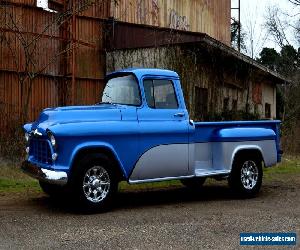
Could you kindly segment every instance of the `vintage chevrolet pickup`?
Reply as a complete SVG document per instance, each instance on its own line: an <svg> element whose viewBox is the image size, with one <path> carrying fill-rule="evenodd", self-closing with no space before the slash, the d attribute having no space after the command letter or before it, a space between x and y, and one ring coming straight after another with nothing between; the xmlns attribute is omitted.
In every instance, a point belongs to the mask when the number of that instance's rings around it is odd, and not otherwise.
<svg viewBox="0 0 300 250"><path fill-rule="evenodd" d="M257 194L262 184L263 166L268 167L276 164L281 158L279 131L280 121L199 122L191 121L185 104L178 74L172 71L159 69L127 69L108 74L101 102L91 106L72 106L45 109L36 122L24 125L25 132L27 159L22 165L22 169L30 175L38 179L43 190L51 196L66 194L73 197L78 203L87 209L103 210L110 207L120 181L126 180L129 184L178 179L186 186L196 188L202 185L208 176L218 179L227 179L231 187L239 194L248 197Z"/></svg>

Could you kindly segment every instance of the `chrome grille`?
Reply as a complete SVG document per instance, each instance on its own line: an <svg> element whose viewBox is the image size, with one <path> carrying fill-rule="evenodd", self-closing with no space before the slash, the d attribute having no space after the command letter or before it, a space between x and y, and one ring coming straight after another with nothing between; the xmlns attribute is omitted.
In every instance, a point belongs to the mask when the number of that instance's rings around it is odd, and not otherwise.
<svg viewBox="0 0 300 250"><path fill-rule="evenodd" d="M46 164L51 164L52 162L52 156L50 146L48 141L44 139L31 138L30 141L30 150L29 155L33 157L35 161Z"/></svg>

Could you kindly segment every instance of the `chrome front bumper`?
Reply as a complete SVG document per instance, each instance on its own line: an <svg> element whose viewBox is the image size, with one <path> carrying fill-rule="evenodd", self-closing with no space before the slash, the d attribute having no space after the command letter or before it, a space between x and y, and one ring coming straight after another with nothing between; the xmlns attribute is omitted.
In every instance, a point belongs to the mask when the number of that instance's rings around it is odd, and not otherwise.
<svg viewBox="0 0 300 250"><path fill-rule="evenodd" d="M38 166L27 161L24 161L21 166L21 168L24 172L32 177L45 182L58 185L66 185L68 180L68 177L66 172L60 171L55 171L42 168Z"/></svg>

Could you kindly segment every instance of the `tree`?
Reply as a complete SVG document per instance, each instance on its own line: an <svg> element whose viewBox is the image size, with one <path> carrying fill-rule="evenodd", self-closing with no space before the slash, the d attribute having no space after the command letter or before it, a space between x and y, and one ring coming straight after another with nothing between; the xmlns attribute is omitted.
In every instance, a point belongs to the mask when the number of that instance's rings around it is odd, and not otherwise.
<svg viewBox="0 0 300 250"><path fill-rule="evenodd" d="M295 152L299 153L300 147L300 139L299 135L298 130L300 123L300 67L299 63L300 53L300 47L297 51L292 45L284 45L279 54L276 50L269 48L265 48L261 51L260 56L257 60L262 64L286 77L287 79L291 79L292 81L281 86L277 86L277 94L276 92L277 105L276 110L279 117L283 122L283 143L286 151L291 152Z"/></svg>
<svg viewBox="0 0 300 250"><path fill-rule="evenodd" d="M290 26L290 24L285 20L283 18L280 14L281 13L279 8L275 6L268 8L267 13L265 24L265 28L266 27L268 32L274 39L277 44L282 48L285 44L290 44L288 39L287 38L286 32Z"/></svg>
<svg viewBox="0 0 300 250"><path fill-rule="evenodd" d="M263 48L259 55L260 57L256 60L260 63L266 66L272 70L277 71L278 69L278 67L280 55L274 48L265 48L267 47Z"/></svg>
<svg viewBox="0 0 300 250"><path fill-rule="evenodd" d="M281 49L280 53L279 53L273 48L265 48L259 53L260 57L256 59L259 62L270 69L279 73L289 78L293 78L293 75L296 74L296 73L299 68L299 54L298 52L293 46L289 45L284 45Z"/></svg>
<svg viewBox="0 0 300 250"><path fill-rule="evenodd" d="M288 1L295 5L299 6L300 4L300 0L290 0Z"/></svg>
<svg viewBox="0 0 300 250"><path fill-rule="evenodd" d="M293 46L289 45L286 45L282 47L278 64L279 72L283 75L292 79L294 78L294 73L295 75L298 70L299 72L298 61L297 63L298 59L299 56L297 51Z"/></svg>
<svg viewBox="0 0 300 250"><path fill-rule="evenodd" d="M299 82L300 78L299 58L300 54L299 53L300 49L296 50L293 46L289 45L284 45L279 54L274 48L263 48L257 61L287 78L292 80L292 82L284 86L278 86L277 91L277 113L281 119L283 119L288 126L288 127L300 118L300 86Z"/></svg>
<svg viewBox="0 0 300 250"><path fill-rule="evenodd" d="M246 34L247 33L243 32L242 25L239 21L234 18L232 18L231 25L231 46L235 49L237 50L238 48L239 42L240 44L241 51L245 51L246 49L245 40ZM241 29L240 38L239 35L239 29Z"/></svg>

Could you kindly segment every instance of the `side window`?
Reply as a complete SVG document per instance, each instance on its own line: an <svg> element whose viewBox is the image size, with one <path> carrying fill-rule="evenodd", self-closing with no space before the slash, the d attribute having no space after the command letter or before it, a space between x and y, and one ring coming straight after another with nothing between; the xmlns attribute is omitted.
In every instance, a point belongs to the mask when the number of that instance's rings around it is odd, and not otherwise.
<svg viewBox="0 0 300 250"><path fill-rule="evenodd" d="M145 80L144 83L144 87L146 99L147 103L150 108L163 109L176 109L178 108L178 104L174 88L172 81L168 80Z"/></svg>
<svg viewBox="0 0 300 250"><path fill-rule="evenodd" d="M155 108L154 94L154 90L153 81L151 80L145 80L144 83L144 87L146 99L147 103L150 108Z"/></svg>

